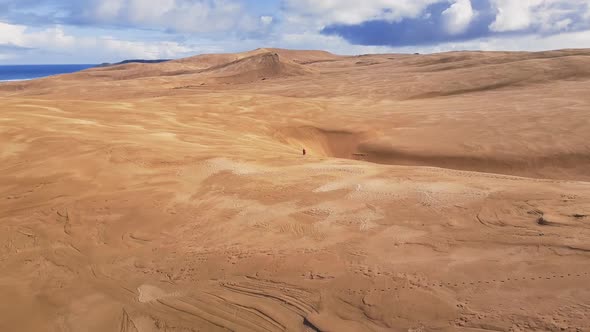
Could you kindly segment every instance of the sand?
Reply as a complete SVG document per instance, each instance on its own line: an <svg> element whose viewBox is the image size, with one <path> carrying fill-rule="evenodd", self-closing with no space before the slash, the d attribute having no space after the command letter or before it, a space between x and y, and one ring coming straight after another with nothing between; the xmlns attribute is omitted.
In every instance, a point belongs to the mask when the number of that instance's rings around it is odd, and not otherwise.
<svg viewBox="0 0 590 332"><path fill-rule="evenodd" d="M537 53L459 52L429 55L386 54L345 57L322 52L262 49L240 54L206 55L159 64L127 64L31 81L0 83L0 331L590 331L590 115L590 50L567 50Z"/></svg>

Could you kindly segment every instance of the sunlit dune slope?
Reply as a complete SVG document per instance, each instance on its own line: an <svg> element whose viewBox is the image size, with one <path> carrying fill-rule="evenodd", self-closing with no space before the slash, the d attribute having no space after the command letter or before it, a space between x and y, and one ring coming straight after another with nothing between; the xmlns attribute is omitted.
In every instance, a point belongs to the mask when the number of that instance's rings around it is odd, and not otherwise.
<svg viewBox="0 0 590 332"><path fill-rule="evenodd" d="M31 81L0 83L0 331L113 331L140 332L167 331L587 331L590 318L590 181L590 50L565 50L535 53L517 52L457 52L423 55L391 54L340 56L321 51L300 51L269 48L234 54L208 54L156 64L129 64L98 68Z"/></svg>
<svg viewBox="0 0 590 332"><path fill-rule="evenodd" d="M139 97L157 96L174 98L216 92L247 93L293 101L286 110L272 109L258 114L262 121L268 121L265 132L269 140L292 145L305 146L321 156L366 160L375 163L439 167L527 176L572 179L587 179L590 162L587 131L588 117L584 108L585 92L590 73L590 53L585 50L568 50L534 53L486 52L458 52L430 55L369 55L353 57L338 56L318 51L295 51L276 49L259 49L246 53L205 55L158 64L130 64L96 69L29 82L5 84L0 87L6 94L29 96L55 95L100 98L126 98L130 94ZM329 109L304 116L310 103ZM289 112L281 120L275 115ZM293 105L304 102L303 110Z"/></svg>

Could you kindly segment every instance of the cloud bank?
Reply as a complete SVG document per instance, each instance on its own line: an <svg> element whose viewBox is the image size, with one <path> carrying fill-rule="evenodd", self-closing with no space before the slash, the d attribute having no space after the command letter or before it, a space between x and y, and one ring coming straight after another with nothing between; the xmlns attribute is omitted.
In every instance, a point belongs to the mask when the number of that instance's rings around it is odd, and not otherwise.
<svg viewBox="0 0 590 332"><path fill-rule="evenodd" d="M532 50L571 47L590 47L590 0L297 0L86 0L0 0L0 62L62 62L91 62L114 61L132 57L155 58L187 56L194 53L242 51L251 48L271 46L294 48L320 48L343 54L378 52L431 52L462 49Z"/></svg>

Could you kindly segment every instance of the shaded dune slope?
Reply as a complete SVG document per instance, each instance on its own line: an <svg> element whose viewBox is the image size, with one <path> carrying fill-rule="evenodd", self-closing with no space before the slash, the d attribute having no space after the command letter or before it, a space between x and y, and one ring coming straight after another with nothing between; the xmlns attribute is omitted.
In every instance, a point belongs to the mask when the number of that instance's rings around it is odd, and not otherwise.
<svg viewBox="0 0 590 332"><path fill-rule="evenodd" d="M428 151L406 151L371 143L357 146L357 155L352 155L353 158L381 164L436 167L461 170L522 176L535 178L540 177L558 178L565 179L588 178L588 174L584 175L586 169L590 168L590 154L584 153L562 153L549 155L529 156L510 155L499 153L491 155L476 155L464 153L451 153L447 154Z"/></svg>
<svg viewBox="0 0 590 332"><path fill-rule="evenodd" d="M313 126L301 126L299 127L291 127L283 128L275 134L275 138L282 143L301 149L305 148L309 153L325 157L345 158L350 159L358 157L360 152L358 148L362 142L369 138L369 134L353 132L349 130L339 129L326 129Z"/></svg>
<svg viewBox="0 0 590 332"><path fill-rule="evenodd" d="M480 172L512 175L536 178L585 179L590 179L590 175L587 170L590 169L590 153L571 151L533 155L521 155L504 151L495 151L491 153L474 153L430 149L426 150L413 148L407 143L407 148L394 146L392 138L382 138L370 131L356 131L348 129L332 128L328 129L314 126L299 126L295 127L282 128L274 134L273 138L281 143L296 149L306 149L308 153L319 157L349 159L387 165L419 166L434 167Z"/></svg>

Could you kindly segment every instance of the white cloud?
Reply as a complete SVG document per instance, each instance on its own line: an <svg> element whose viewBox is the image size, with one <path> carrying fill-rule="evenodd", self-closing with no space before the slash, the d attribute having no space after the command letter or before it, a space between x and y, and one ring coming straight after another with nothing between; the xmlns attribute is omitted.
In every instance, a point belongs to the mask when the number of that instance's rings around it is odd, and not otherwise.
<svg viewBox="0 0 590 332"><path fill-rule="evenodd" d="M476 15L476 12L474 11L470 0L457 0L447 9L443 11L442 16L445 24L445 28L449 34L458 34L464 32L469 26L472 21Z"/></svg>
<svg viewBox="0 0 590 332"><path fill-rule="evenodd" d="M553 26L554 29L559 31L568 30L570 26L574 23L572 19L568 18L555 22L555 23Z"/></svg>
<svg viewBox="0 0 590 332"><path fill-rule="evenodd" d="M490 25L490 29L494 31L501 32L520 30L528 28L533 23L533 7L537 6L543 3L543 0L520 0L516 1L512 0L492 0L492 3L495 7L497 11L497 15L495 21Z"/></svg>
<svg viewBox="0 0 590 332"><path fill-rule="evenodd" d="M310 32L305 32L303 33L289 33L281 35L280 38L273 41L273 45L283 48L294 49L308 49L325 50L337 54L346 55L376 53L384 53L391 52L393 48L385 46L373 46L353 45L342 38L337 36L328 36Z"/></svg>
<svg viewBox="0 0 590 332"><path fill-rule="evenodd" d="M590 48L590 30L584 31L565 33L557 35L545 36L530 35L515 37L510 36L496 37L460 42L452 42L429 46L411 46L399 47L354 45L339 36L327 36L311 31L299 33L296 32L281 34L270 40L249 40L238 43L229 41L222 44L214 44L222 47L225 51L236 52L253 49L262 45L272 45L277 47L293 49L316 49L325 50L337 54L348 55L386 53L431 53L451 51L473 50L496 51L520 51L524 50L535 51L568 48Z"/></svg>
<svg viewBox="0 0 590 332"><path fill-rule="evenodd" d="M101 49L111 57L114 56L121 59L135 58L150 59L173 58L183 54L186 55L194 50L174 42L164 42L148 43L115 39L100 37L102 38L90 39L82 39L78 42L92 50Z"/></svg>
<svg viewBox="0 0 590 332"><path fill-rule="evenodd" d="M123 40L107 36L98 36L94 37L69 35L62 26L56 26L40 30L31 30L25 26L8 24L0 22L0 45L4 44L11 45L27 50L40 50L49 55L54 54L57 59L85 58L89 61L101 62L131 58L141 58L148 59L169 58L190 55L196 51L192 48L173 42L166 41L150 42ZM5 60L13 59L20 55L17 53L0 55Z"/></svg>
<svg viewBox="0 0 590 332"><path fill-rule="evenodd" d="M540 51L556 49L581 48L590 48L590 30L571 32L547 36L532 35L528 35L516 37L498 37L481 40L470 41L461 43L452 43L440 45L432 48L427 51L431 52L435 52L451 50L473 50L496 51L520 51L524 50L531 51Z"/></svg>
<svg viewBox="0 0 590 332"><path fill-rule="evenodd" d="M244 7L244 3L237 0L91 0L83 6L80 12L75 12L71 14L86 23L119 26L128 26L140 28L166 29L178 32L197 33L206 33L235 30L243 30L252 31L264 24L264 20L258 20L248 14ZM252 24L256 21L260 24Z"/></svg>
<svg viewBox="0 0 590 332"><path fill-rule="evenodd" d="M63 13L63 25L52 25L34 28L19 24L0 23L0 60L16 62L110 62L130 58L171 58L206 52L233 52L267 46L301 49L323 49L342 54L402 52L419 53L465 49L502 50L532 50L579 47L590 47L590 0L488 0L493 6L494 13L477 12L472 5L480 3L464 0L282 0L282 11L271 16L263 11L263 6L256 9L244 0L61 0L71 2L70 10ZM443 39L433 46L417 46L399 47L354 45L339 36L321 34L322 28L332 24L357 24L371 20L383 20L395 23L408 18L417 18L408 24L419 24L425 21L436 22L440 13L443 25L434 27L445 30L449 35L459 35L482 17L495 16L489 27L490 31L471 41L449 43ZM505 35L499 32L524 31L527 36ZM37 0L41 6L47 6L52 0ZM448 7L443 13L432 11L442 7ZM22 0L0 0L23 4ZM434 2L440 5L427 10ZM404 23L398 26L402 29L409 25ZM382 34L398 32L382 30ZM146 32L145 27L155 32Z"/></svg>
<svg viewBox="0 0 590 332"><path fill-rule="evenodd" d="M301 20L302 17L312 17L320 25L324 25L337 23L346 24L358 24L368 20L378 20L398 21L404 18L414 17L418 17L428 5L442 1L440 0L366 0L362 1L352 0L285 0L284 2L287 9L287 15L296 20Z"/></svg>
<svg viewBox="0 0 590 332"><path fill-rule="evenodd" d="M23 33L26 29L26 27L22 26L13 25L1 22L0 23L0 44L10 44L19 45Z"/></svg>
<svg viewBox="0 0 590 332"><path fill-rule="evenodd" d="M92 13L90 10L87 14L94 15L97 19L102 20L107 20L110 18L118 16L123 7L123 2L119 0L103 0L95 4L95 7Z"/></svg>
<svg viewBox="0 0 590 332"><path fill-rule="evenodd" d="M75 41L73 37L65 34L63 28L60 26L56 26L42 30L34 31L28 31L26 26L8 24L6 23L0 22L0 44L10 44L21 47L64 48L75 46Z"/></svg>
<svg viewBox="0 0 590 332"><path fill-rule="evenodd" d="M535 29L545 32L557 32L570 29L574 23L571 17L579 15L586 20L590 17L590 0L585 0L490 0L497 12L495 20L489 27L493 32L503 32L516 31L530 29ZM587 11L586 15L583 10Z"/></svg>
<svg viewBox="0 0 590 332"><path fill-rule="evenodd" d="M267 26L273 23L274 18L271 16L261 16L260 19L261 23L265 26Z"/></svg>

